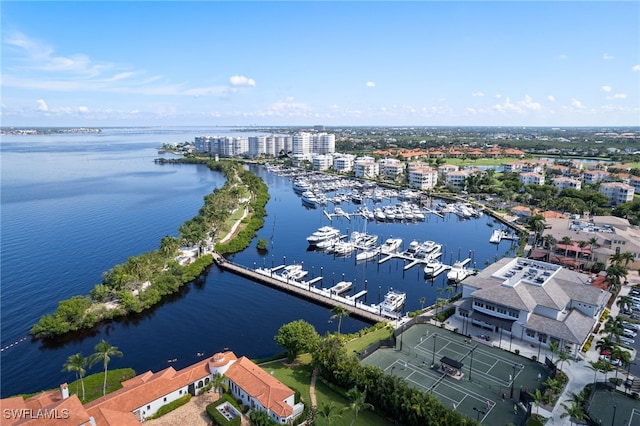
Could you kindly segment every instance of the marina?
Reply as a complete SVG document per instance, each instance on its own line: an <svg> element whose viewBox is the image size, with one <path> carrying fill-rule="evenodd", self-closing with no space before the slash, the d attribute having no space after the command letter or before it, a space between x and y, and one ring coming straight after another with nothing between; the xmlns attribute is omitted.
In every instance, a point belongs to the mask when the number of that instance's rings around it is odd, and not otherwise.
<svg viewBox="0 0 640 426"><path fill-rule="evenodd" d="M137 132L131 136L82 135L82 142L71 142L68 136L39 138L55 141L40 153L31 139L16 148L18 153L4 152L13 175L30 175L37 183L32 187L4 188L3 208L7 223L19 224L20 233L3 224L3 272L7 285L2 294L21 305L28 302L34 308L25 313L12 312L13 304L2 311L3 347L22 339L40 316L54 311L59 300L87 293L108 269L132 256L156 248L164 235L177 235L177 228L201 208L202 198L225 179L203 166L161 165L152 162L157 155L158 135L150 136L150 141L135 144L142 137ZM302 204L289 176L281 176L257 165L249 167L268 184L270 199L266 207L265 225L255 237L268 240L267 251L257 251L254 240L247 249L227 257L229 261L251 268L298 264L309 273L301 280L327 289L344 280L354 283L342 296L346 305L353 305L354 299L366 306L379 305L391 288L407 295L400 314L420 309L422 296L432 305L448 283L444 273L432 278L426 277L422 267L404 268L413 261L395 256L380 264L379 246L389 238L402 238L406 249L412 241L433 241L442 245L440 260L451 266L457 259L473 258L468 267L482 268L515 247L508 244L492 245L488 243L492 228L485 224L493 218L487 215L463 219L455 213L439 212L439 199L406 199L412 194L366 184L372 198L363 197L360 205L348 197L338 195L354 184L347 179L330 177L341 191L327 194L327 207L313 209ZM90 354L101 338L106 338L126 355L112 361L113 368L132 367L137 371L162 370L170 358L177 369L193 363L198 353L212 353L228 347L253 358L267 357L281 350L272 339L281 325L301 318L310 322L320 334L337 331L328 321L332 305L312 302L289 291L279 291L213 265L204 275L149 311L104 324L89 332L51 342L25 340L3 352L3 394L27 393L46 387L54 388L71 377L59 371L30 368L46 359L51 365L62 365L71 353ZM339 241L350 239L354 231L379 236L376 245L341 256L310 245L305 239L324 225L337 228ZM40 163L48 161L70 170L86 164L91 181L66 179L64 194L53 185L42 200L42 182L51 181L51 176L41 176ZM419 205L426 220L370 220L376 209L405 202ZM357 310L362 314L343 318L342 329L346 334L354 332L383 317L364 319L365 310ZM336 205L351 217L335 216L330 221L323 211L334 213ZM29 262L29 257L19 256L25 249L39 259L37 266ZM102 256L80 256L100 245ZM28 163L18 152L29 148L33 164ZM173 219L153 213L159 208L171 213ZM110 158L125 158L116 171ZM41 227L42 218L40 212L47 212L46 230ZM148 351L149 345L167 341L172 344L160 343L157 350ZM174 201L190 195L189 203ZM87 145L96 151L86 154ZM198 322L206 316L210 321ZM194 329L194 321L202 325Z"/></svg>

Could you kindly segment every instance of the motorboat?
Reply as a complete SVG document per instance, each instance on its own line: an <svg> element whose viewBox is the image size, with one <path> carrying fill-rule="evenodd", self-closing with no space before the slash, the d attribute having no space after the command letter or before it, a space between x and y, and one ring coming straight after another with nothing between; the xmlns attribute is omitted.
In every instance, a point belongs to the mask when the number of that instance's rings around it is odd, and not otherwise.
<svg viewBox="0 0 640 426"><path fill-rule="evenodd" d="M321 242L329 239L337 237L340 235L340 231L334 227L328 226L322 226L308 237L307 236L307 240L310 245L317 245Z"/></svg>
<svg viewBox="0 0 640 426"><path fill-rule="evenodd" d="M381 247L380 249L381 253L385 254L389 254L398 252L398 251L402 245L403 240L399 238L388 238Z"/></svg>
<svg viewBox="0 0 640 426"><path fill-rule="evenodd" d="M459 282L463 280L467 277L473 274L473 270L466 268L464 262L458 261L452 265L450 270L447 275L448 280L451 281Z"/></svg>
<svg viewBox="0 0 640 426"><path fill-rule="evenodd" d="M496 244L500 243L505 234L506 233L502 230L498 229L494 229L489 240L490 243Z"/></svg>
<svg viewBox="0 0 640 426"><path fill-rule="evenodd" d="M433 278L437 276L446 270L450 268L449 266L444 264L438 260L431 260L427 262L424 268L424 273L427 278Z"/></svg>
<svg viewBox="0 0 640 426"><path fill-rule="evenodd" d="M406 251L406 254L410 256L415 256L416 253L420 247L420 243L416 240L414 240L410 242L409 246Z"/></svg>
<svg viewBox="0 0 640 426"><path fill-rule="evenodd" d="M313 207L317 207L315 206L320 203L318 199L314 193L310 191L304 191L301 196L301 199L304 204Z"/></svg>
<svg viewBox="0 0 640 426"><path fill-rule="evenodd" d="M385 296L383 301L380 305L381 309L385 311L389 311L393 312L399 310L404 304L406 300L406 293L398 292L391 289Z"/></svg>
<svg viewBox="0 0 640 426"><path fill-rule="evenodd" d="M341 294L347 291L352 287L353 283L350 281L341 281L334 285L333 287L329 288L330 293L333 294Z"/></svg>
<svg viewBox="0 0 640 426"><path fill-rule="evenodd" d="M288 265L284 267L283 272L279 273L281 277L287 280L301 281L309 272L302 269L302 265L296 264L291 264L293 265Z"/></svg>
<svg viewBox="0 0 640 426"><path fill-rule="evenodd" d="M362 232L354 231L351 235L350 241L357 247L372 247L376 245L379 236L372 234L367 234L366 232Z"/></svg>
<svg viewBox="0 0 640 426"><path fill-rule="evenodd" d="M343 236L339 235L335 237L334 237L321 241L316 244L315 245L316 248L329 251L329 250L333 250L334 246L340 242Z"/></svg>
<svg viewBox="0 0 640 426"><path fill-rule="evenodd" d="M338 241L338 242L334 244L333 249L335 255L343 256L347 256L349 255L354 251L355 247L353 242L347 241Z"/></svg>
<svg viewBox="0 0 640 426"><path fill-rule="evenodd" d="M433 241L428 240L422 243L417 250L415 254L415 258L424 259L428 261L430 260L434 260L440 257L442 253L442 245Z"/></svg>
<svg viewBox="0 0 640 426"><path fill-rule="evenodd" d="M311 183L305 178L302 178L294 180L293 185L293 190L298 193L302 193L311 189L312 187Z"/></svg>
<svg viewBox="0 0 640 426"><path fill-rule="evenodd" d="M364 251L361 252L356 255L356 261L364 261L369 260L376 257L380 252L380 248L375 248L375 249Z"/></svg>

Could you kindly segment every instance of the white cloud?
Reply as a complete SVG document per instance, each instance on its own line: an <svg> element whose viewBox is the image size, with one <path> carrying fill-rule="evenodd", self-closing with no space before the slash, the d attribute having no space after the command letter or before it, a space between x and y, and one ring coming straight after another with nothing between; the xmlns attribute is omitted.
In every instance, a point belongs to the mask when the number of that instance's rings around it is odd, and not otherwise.
<svg viewBox="0 0 640 426"><path fill-rule="evenodd" d="M497 99L501 99L502 97L502 95L498 93L499 94L495 94L495 98Z"/></svg>
<svg viewBox="0 0 640 426"><path fill-rule="evenodd" d="M375 82L371 81L368 81L365 83L366 87L370 87L371 88L376 86Z"/></svg>
<svg viewBox="0 0 640 426"><path fill-rule="evenodd" d="M38 99L37 102L38 105L37 110L43 112L48 112L49 110L49 108L46 102L42 99Z"/></svg>
<svg viewBox="0 0 640 426"><path fill-rule="evenodd" d="M502 113L515 112L519 114L524 114L530 111L538 111L542 110L542 106L538 102L534 102L532 98L527 94L523 100L513 103L508 96L503 103L494 105L492 109L498 112Z"/></svg>
<svg viewBox="0 0 640 426"><path fill-rule="evenodd" d="M611 96L607 96L607 99L626 99L627 97L628 96L624 93L618 93Z"/></svg>
<svg viewBox="0 0 640 426"><path fill-rule="evenodd" d="M235 75L231 77L230 77L229 81L232 86L248 86L255 87L256 83L254 79L250 78L240 75Z"/></svg>
<svg viewBox="0 0 640 426"><path fill-rule="evenodd" d="M602 59L605 60L611 60L615 58L614 56L607 54L609 53L605 53L602 55Z"/></svg>
<svg viewBox="0 0 640 426"><path fill-rule="evenodd" d="M601 90L608 93L612 91L612 87L607 85L603 85L601 88Z"/></svg>
<svg viewBox="0 0 640 426"><path fill-rule="evenodd" d="M486 95L483 92L479 91L478 92L474 92L470 95L473 97L483 97Z"/></svg>
<svg viewBox="0 0 640 426"><path fill-rule="evenodd" d="M570 57L566 54L561 54L557 56L557 59L562 60L566 60Z"/></svg>
<svg viewBox="0 0 640 426"><path fill-rule="evenodd" d="M582 102L576 99L572 99L571 104L571 106L577 109L586 109L586 106L583 105Z"/></svg>
<svg viewBox="0 0 640 426"><path fill-rule="evenodd" d="M78 112L83 113L87 113L89 112L89 108L85 106L82 106L78 107Z"/></svg>
<svg viewBox="0 0 640 426"><path fill-rule="evenodd" d="M556 98L552 95L548 95L547 98L547 100L551 102L555 102L556 100Z"/></svg>
<svg viewBox="0 0 640 426"><path fill-rule="evenodd" d="M636 72L640 72L640 64L633 66L632 71Z"/></svg>

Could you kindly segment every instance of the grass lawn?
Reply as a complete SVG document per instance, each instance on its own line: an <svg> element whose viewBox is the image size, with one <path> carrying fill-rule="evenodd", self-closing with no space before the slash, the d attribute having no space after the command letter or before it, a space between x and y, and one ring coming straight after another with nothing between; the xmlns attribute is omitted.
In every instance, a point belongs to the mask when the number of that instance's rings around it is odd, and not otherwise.
<svg viewBox="0 0 640 426"><path fill-rule="evenodd" d="M354 417L354 412L348 408L349 401L334 391L319 379L316 383L316 397L319 408L326 403L334 402L338 408L344 410L341 417L331 422L331 426L349 426ZM393 424L393 423L381 417L373 411L369 410L359 411L357 423L356 421L355 425L377 426L375 425L386 426ZM324 424L325 419L320 416L316 417L316 422L319 426Z"/></svg>
<svg viewBox="0 0 640 426"><path fill-rule="evenodd" d="M309 387L311 380L312 372L311 357L308 353L298 358L298 363L292 367L284 365L282 361L275 361L262 364L259 366L295 391L300 393L302 401L306 406L310 401ZM353 418L353 412L348 409L349 401L339 394L334 391L320 380L316 381L316 398L319 406L324 403L335 402L339 409L345 409L342 417L332 422L330 426L349 426ZM367 410L359 413L356 425L387 426L393 424L371 411ZM317 417L317 424L323 425L323 418Z"/></svg>
<svg viewBox="0 0 640 426"><path fill-rule="evenodd" d="M345 348L346 346L347 353L359 352L367 348L372 344L381 340L387 339L392 334L392 330L385 327L366 334L365 335L352 340L346 343Z"/></svg>

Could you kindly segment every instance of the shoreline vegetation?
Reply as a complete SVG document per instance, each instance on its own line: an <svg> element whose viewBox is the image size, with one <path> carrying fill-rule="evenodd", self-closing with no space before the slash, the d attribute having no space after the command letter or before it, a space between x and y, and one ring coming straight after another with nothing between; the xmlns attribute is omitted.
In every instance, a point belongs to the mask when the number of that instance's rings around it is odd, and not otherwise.
<svg viewBox="0 0 640 426"><path fill-rule="evenodd" d="M204 197L204 204L197 215L183 223L179 228L179 237L164 236L158 249L128 258L126 262L116 265L104 273L102 282L94 286L89 295L78 295L59 302L58 307L53 314L45 314L29 331L33 338L50 338L83 329L89 329L105 321L135 313L139 313L161 302L164 297L176 292L184 285L193 281L213 263L213 253L230 254L244 250L264 224L265 207L269 199L268 187L259 177L247 170L238 162L225 160L215 161L208 159L186 157L169 161L173 163L207 165L211 170L221 172L226 176L225 184Z"/></svg>

